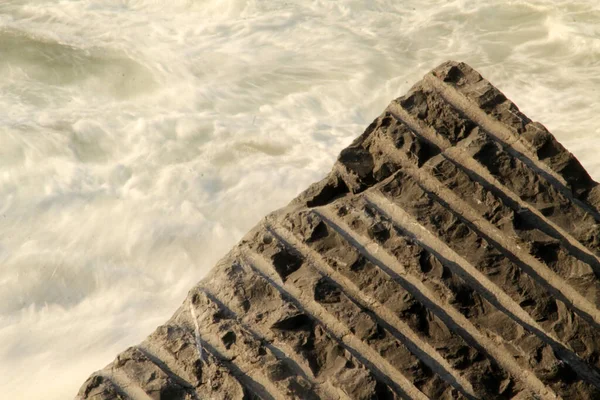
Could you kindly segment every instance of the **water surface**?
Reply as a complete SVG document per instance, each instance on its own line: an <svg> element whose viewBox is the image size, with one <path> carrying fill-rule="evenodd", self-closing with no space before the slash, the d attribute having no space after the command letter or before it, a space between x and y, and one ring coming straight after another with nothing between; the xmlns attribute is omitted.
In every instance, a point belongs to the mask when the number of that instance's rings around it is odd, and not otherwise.
<svg viewBox="0 0 600 400"><path fill-rule="evenodd" d="M595 178L600 180L600 128L596 120L600 112L600 6L593 0L504 1L428 0L391 1L257 0L74 0L70 1L5 0L0 3L0 393L10 399L71 399L87 375L109 363L119 351L140 341L175 310L191 286L264 214L287 203L301 190L327 173L340 150L357 137L391 100L407 91L423 74L448 58L468 62L508 95L527 115L544 123L583 163Z"/></svg>

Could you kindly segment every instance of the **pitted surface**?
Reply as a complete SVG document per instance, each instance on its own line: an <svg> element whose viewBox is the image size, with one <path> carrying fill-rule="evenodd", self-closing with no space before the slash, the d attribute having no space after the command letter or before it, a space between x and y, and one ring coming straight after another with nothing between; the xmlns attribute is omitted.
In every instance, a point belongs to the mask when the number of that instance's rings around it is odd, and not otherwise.
<svg viewBox="0 0 600 400"><path fill-rule="evenodd" d="M542 125L527 118L497 89L464 63L447 62L430 72L404 96L395 100L340 156L330 175L307 189L287 207L264 218L193 290L176 314L140 345L121 353L114 362L88 379L79 392L78 399L428 399L535 399L600 399L600 190L579 163Z"/></svg>

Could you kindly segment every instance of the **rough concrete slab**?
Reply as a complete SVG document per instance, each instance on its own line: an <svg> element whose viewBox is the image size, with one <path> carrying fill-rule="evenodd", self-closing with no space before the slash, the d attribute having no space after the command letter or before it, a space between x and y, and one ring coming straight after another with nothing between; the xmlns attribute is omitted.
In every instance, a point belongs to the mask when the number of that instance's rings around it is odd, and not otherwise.
<svg viewBox="0 0 600 400"><path fill-rule="evenodd" d="M463 399L600 399L600 190L576 159L540 124L529 119L495 87L464 63L446 62L429 73L404 96L396 100L342 153L329 176L302 192L290 205L267 216L190 293L171 319L140 344L118 355L115 361L86 380L78 395L78 399Z"/></svg>

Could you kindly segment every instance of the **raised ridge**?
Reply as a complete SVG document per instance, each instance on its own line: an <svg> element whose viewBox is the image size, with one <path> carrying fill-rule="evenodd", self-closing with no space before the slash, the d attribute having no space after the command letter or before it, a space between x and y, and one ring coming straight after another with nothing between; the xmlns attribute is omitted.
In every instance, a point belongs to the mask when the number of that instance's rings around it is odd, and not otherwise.
<svg viewBox="0 0 600 400"><path fill-rule="evenodd" d="M93 375L83 384L77 399L504 399L600 399L600 189L579 163L540 123L531 121L497 89L466 64L449 61L432 70L404 96L397 99L342 153L329 176L308 188L288 206L267 216L192 290L176 314L138 346L127 349L113 363Z"/></svg>

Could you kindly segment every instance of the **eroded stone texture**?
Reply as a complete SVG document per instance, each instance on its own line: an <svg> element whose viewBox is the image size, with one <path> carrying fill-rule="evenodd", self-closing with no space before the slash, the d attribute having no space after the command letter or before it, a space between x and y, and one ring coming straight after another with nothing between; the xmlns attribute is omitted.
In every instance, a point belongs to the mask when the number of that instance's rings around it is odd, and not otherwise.
<svg viewBox="0 0 600 400"><path fill-rule="evenodd" d="M579 163L542 125L529 119L497 89L464 63L447 62L430 72L404 96L395 100L340 156L329 176L308 188L288 206L266 217L194 288L176 314L140 345L122 352L113 363L86 380L77 397L81 399L463 399L600 398L600 211L600 189Z"/></svg>

